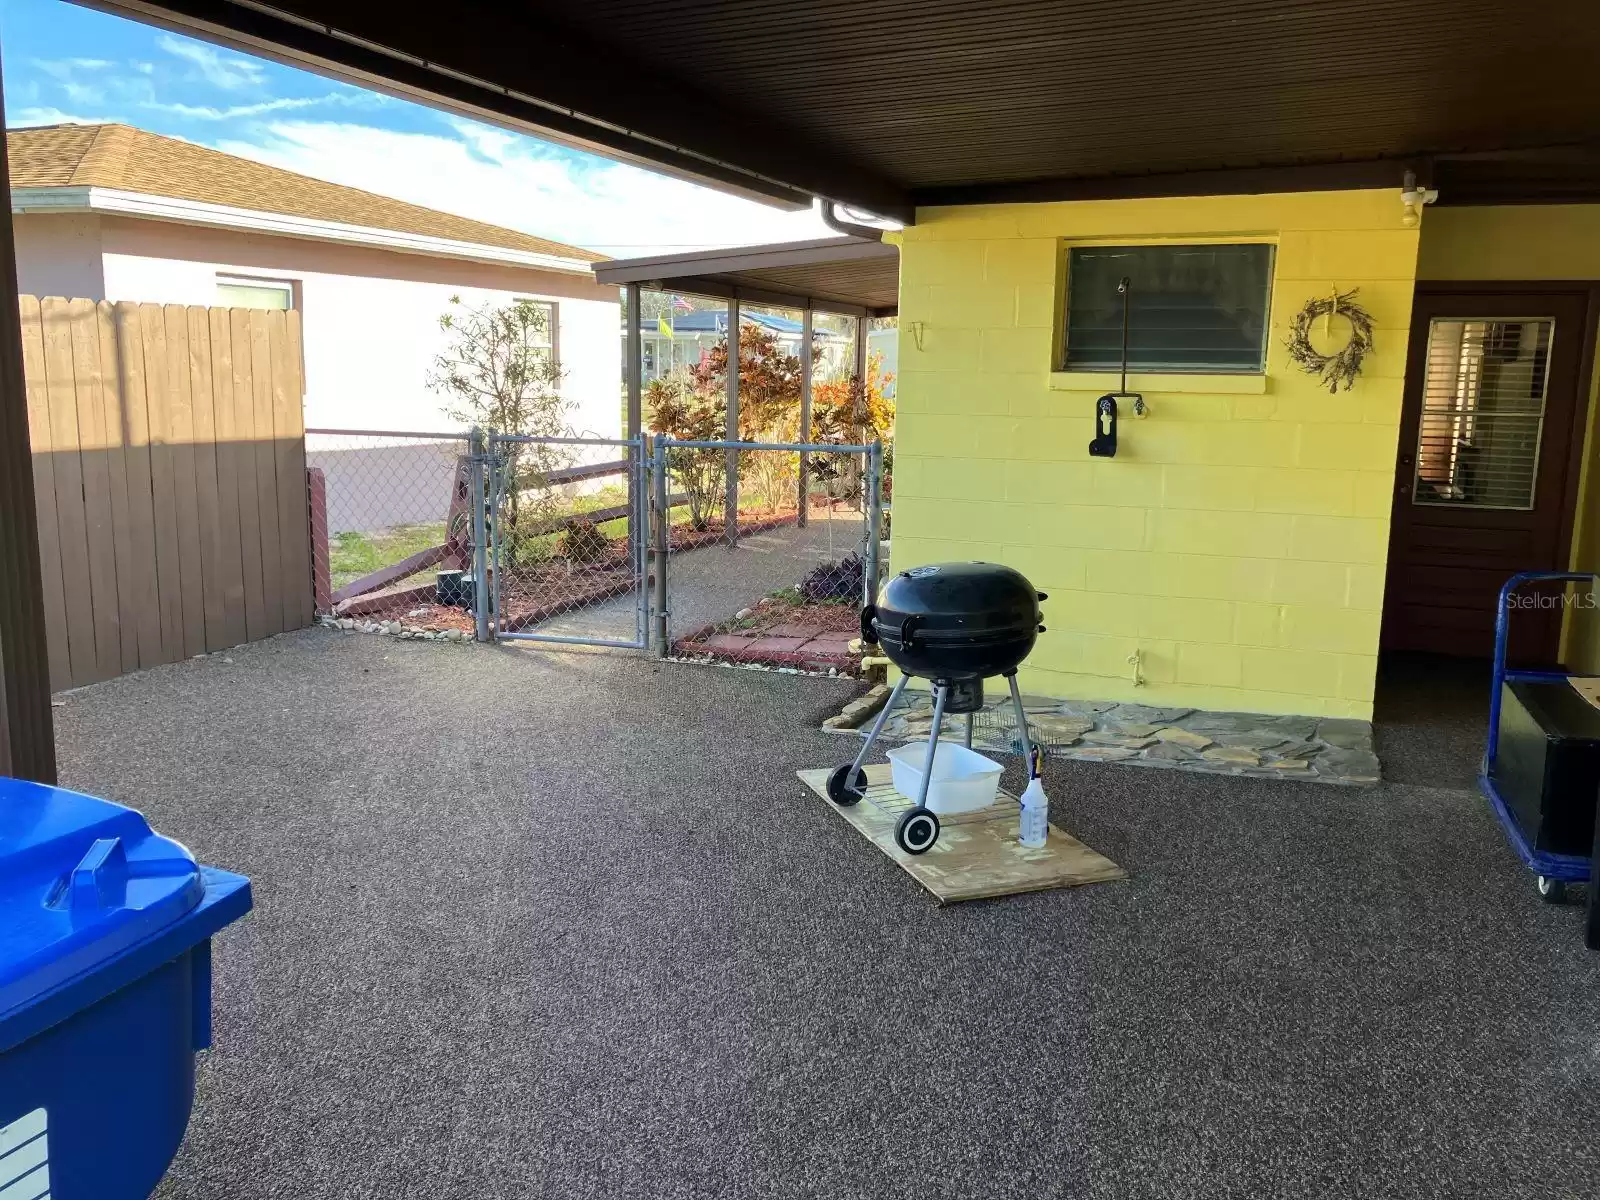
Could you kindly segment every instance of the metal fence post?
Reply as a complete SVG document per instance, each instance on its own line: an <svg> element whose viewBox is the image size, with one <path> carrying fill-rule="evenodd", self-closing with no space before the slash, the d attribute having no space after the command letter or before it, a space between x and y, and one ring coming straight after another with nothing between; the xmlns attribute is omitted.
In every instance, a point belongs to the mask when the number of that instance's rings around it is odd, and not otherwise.
<svg viewBox="0 0 1600 1200"><path fill-rule="evenodd" d="M740 332L741 308L737 298L728 301L728 313L726 389L726 440L732 444L740 439L740 379L741 369ZM740 452L736 449L725 450L724 536L729 548L737 547L739 536Z"/></svg>
<svg viewBox="0 0 1600 1200"><path fill-rule="evenodd" d="M668 448L672 440L668 435L661 435L656 438L653 462L654 524L654 561L653 584L656 621L655 640L655 652L658 657L665 658L669 654L667 596L667 576L670 547L671 512L669 498Z"/></svg>
<svg viewBox="0 0 1600 1200"><path fill-rule="evenodd" d="M483 642L491 641L489 582L489 574L487 562L486 475L488 465L484 432L479 427L472 427L469 437L473 552L472 567L474 583L473 597L476 641Z"/></svg>
<svg viewBox="0 0 1600 1200"><path fill-rule="evenodd" d="M812 417L814 374L814 321L813 312L809 304L803 312L800 361L801 365L801 379L799 437L800 443L809 443L812 438ZM803 528L807 526L809 517L810 463L808 455L803 451L799 453L798 470L798 506L797 525Z"/></svg>
<svg viewBox="0 0 1600 1200"><path fill-rule="evenodd" d="M868 528L864 575L864 603L868 605L875 603L881 569L880 554L880 543L882 528L882 443L875 440L867 450L867 495L866 516Z"/></svg>
<svg viewBox="0 0 1600 1200"><path fill-rule="evenodd" d="M641 649L647 648L649 643L649 574L653 560L652 536L651 445L649 436L641 432L636 442L628 451L630 462L629 483L631 499L628 539L636 605L635 639Z"/></svg>

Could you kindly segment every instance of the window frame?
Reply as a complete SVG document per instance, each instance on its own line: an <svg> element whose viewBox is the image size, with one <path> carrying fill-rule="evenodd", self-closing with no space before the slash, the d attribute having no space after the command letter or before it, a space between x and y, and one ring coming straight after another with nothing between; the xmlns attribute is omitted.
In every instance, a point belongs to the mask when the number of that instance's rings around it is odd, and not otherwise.
<svg viewBox="0 0 1600 1200"><path fill-rule="evenodd" d="M1074 365L1069 361L1068 332L1072 252L1076 250L1137 249L1178 249L1187 247L1264 245L1272 249L1264 300L1260 366L1253 369L1234 367L1146 367L1130 361L1127 376L1170 381L1167 390L1184 390L1182 381L1238 381L1240 391L1264 390L1270 358L1273 310L1279 261L1279 238L1269 235L1220 235L1210 236L1125 237L1117 236L1061 240L1058 247L1051 373L1053 386L1067 390L1092 386L1087 380L1119 376L1119 365Z"/></svg>
<svg viewBox="0 0 1600 1200"><path fill-rule="evenodd" d="M553 299L530 295L514 294L513 302L526 302L546 308L548 315L550 349L552 362L558 373L562 370L560 327L560 301ZM557 387L559 391L560 383L558 379Z"/></svg>
<svg viewBox="0 0 1600 1200"><path fill-rule="evenodd" d="M1463 511L1515 513L1533 513L1538 509L1540 470L1547 432L1551 365L1554 359L1558 321L1553 314L1540 315L1476 316L1430 316L1423 342L1422 391L1418 406L1416 435L1410 452L1413 460L1408 496L1411 507L1436 512ZM1423 446L1428 424L1427 392L1433 334L1437 325L1450 322L1498 325L1521 324L1547 324L1549 329L1544 346L1544 364L1537 412L1492 415L1526 416L1535 419L1535 428L1530 465L1528 501L1525 505L1494 504L1461 500L1422 500L1423 483L1433 486L1434 482L1423 478L1424 457ZM1476 421L1485 415L1481 410L1470 410L1471 420ZM1469 415L1468 410L1458 410L1458 415Z"/></svg>
<svg viewBox="0 0 1600 1200"><path fill-rule="evenodd" d="M265 288L285 291L289 298L288 310L261 310L266 311L301 311L302 303L301 282L298 278L263 275L248 275L225 271L217 271L214 280L214 287L219 289L225 286ZM221 298L219 293L216 298L219 302L217 307L249 307L245 306L220 304Z"/></svg>

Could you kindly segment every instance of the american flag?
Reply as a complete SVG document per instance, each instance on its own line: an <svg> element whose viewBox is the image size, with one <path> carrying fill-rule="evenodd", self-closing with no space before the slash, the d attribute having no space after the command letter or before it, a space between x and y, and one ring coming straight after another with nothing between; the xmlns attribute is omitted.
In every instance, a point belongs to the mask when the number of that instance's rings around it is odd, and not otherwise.
<svg viewBox="0 0 1600 1200"><path fill-rule="evenodd" d="M688 312L693 311L692 305L684 298L680 296L674 296L672 302L672 306L674 310Z"/></svg>

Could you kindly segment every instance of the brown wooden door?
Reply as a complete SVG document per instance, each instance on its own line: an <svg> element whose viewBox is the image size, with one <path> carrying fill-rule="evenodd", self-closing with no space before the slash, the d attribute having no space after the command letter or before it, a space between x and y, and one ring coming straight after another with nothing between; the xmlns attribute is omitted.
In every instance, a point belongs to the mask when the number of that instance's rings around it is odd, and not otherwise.
<svg viewBox="0 0 1600 1200"><path fill-rule="evenodd" d="M1492 651L1497 593L1508 577L1520 571L1563 570L1567 565L1586 402L1591 320L1587 291L1510 290L1419 291L1411 330L1405 398L1399 440L1382 639L1383 649L1428 651L1463 656L1488 656ZM1556 662L1561 611L1554 604L1513 613L1512 661L1547 664Z"/></svg>

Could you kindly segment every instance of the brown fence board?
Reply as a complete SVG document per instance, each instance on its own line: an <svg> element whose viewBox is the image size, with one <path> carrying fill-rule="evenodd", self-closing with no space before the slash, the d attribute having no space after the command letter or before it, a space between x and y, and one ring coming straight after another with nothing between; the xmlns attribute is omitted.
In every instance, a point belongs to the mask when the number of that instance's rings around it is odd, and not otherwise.
<svg viewBox="0 0 1600 1200"><path fill-rule="evenodd" d="M129 301L115 304L114 325L118 349L118 381L125 432L125 457L128 481L127 499L132 560L130 586L138 608L137 624L138 666L149 667L166 662L162 609L158 578L158 561L151 437L144 352L143 322L139 307Z"/></svg>
<svg viewBox="0 0 1600 1200"><path fill-rule="evenodd" d="M131 512L128 495L127 428L121 399L119 354L114 307L105 301L95 305L94 328L99 351L101 378L101 426L105 434L108 481L112 515L113 562L116 581L120 673L139 668L138 636L138 608L134 586L135 564Z"/></svg>
<svg viewBox="0 0 1600 1200"><path fill-rule="evenodd" d="M298 350L299 313L268 312L268 340L271 360L275 458L277 470L279 527L285 627L296 628L310 624L313 618L311 591L303 584L311 578L311 567L302 392Z"/></svg>
<svg viewBox="0 0 1600 1200"><path fill-rule="evenodd" d="M121 673L121 636L116 581L116 556L109 458L112 452L105 425L102 372L97 309L93 301L74 298L68 307L76 407L79 458L81 463L95 652L95 679L110 679Z"/></svg>
<svg viewBox="0 0 1600 1200"><path fill-rule="evenodd" d="M74 682L96 679L95 629L90 575L82 464L79 452L77 409L69 303L53 296L42 301L45 372L55 476L56 513L67 624L68 656Z"/></svg>
<svg viewBox="0 0 1600 1200"><path fill-rule="evenodd" d="M45 597L45 630L53 689L74 686L310 624L314 611L302 409L303 397L299 316L259 311L21 297L19 301Z"/></svg>
<svg viewBox="0 0 1600 1200"><path fill-rule="evenodd" d="M246 619L239 495L239 459L244 456L235 413L232 344L228 309L206 309L210 335L214 432L216 437L217 506L220 546L218 577L222 592L225 645L233 646L248 640Z"/></svg>
<svg viewBox="0 0 1600 1200"><path fill-rule="evenodd" d="M222 570L223 549L219 507L219 492L214 405L212 390L212 354L208 309L192 306L183 311L187 324L188 366L195 480L199 511L198 525L203 592L202 603L206 651L217 651L237 643L227 641Z"/></svg>
<svg viewBox="0 0 1600 1200"><path fill-rule="evenodd" d="M173 477L178 522L179 585L183 622L183 643L186 656L206 652L199 502L195 468L194 432L189 361L187 312L183 305L163 306L168 360L167 376Z"/></svg>
<svg viewBox="0 0 1600 1200"><path fill-rule="evenodd" d="M52 691L70 686L72 677L68 651L68 639L55 494L55 459L44 358L41 307L37 297L23 296L18 298L22 327L23 354L40 544L42 584L46 622L47 651Z"/></svg>
<svg viewBox="0 0 1600 1200"><path fill-rule="evenodd" d="M234 390L234 408L237 441L235 449L238 472L237 489L239 500L241 554L248 638L253 641L274 632L268 625L262 548L260 494L258 481L259 445L254 406L249 313L241 308L228 311Z"/></svg>
<svg viewBox="0 0 1600 1200"><path fill-rule="evenodd" d="M258 501L260 516L261 555L264 577L265 626L271 632L279 632L286 628L281 570L282 557L277 500L277 467L273 435L270 344L267 311L253 310L248 312L252 404L254 413Z"/></svg>
<svg viewBox="0 0 1600 1200"><path fill-rule="evenodd" d="M156 551L156 583L159 596L162 638L162 662L176 661L184 655L184 625L180 568L179 521L171 434L169 368L165 321L160 305L140 304L138 312L142 336L148 420Z"/></svg>

